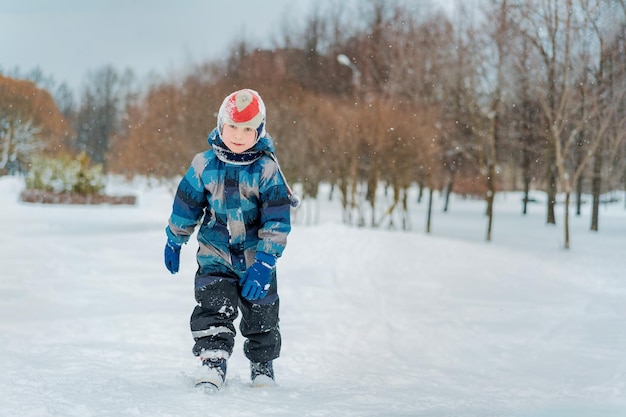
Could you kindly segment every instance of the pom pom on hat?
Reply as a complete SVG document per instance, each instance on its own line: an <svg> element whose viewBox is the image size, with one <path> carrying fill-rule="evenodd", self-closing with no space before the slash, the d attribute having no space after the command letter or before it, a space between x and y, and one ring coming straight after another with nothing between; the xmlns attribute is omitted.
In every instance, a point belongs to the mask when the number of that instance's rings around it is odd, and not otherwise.
<svg viewBox="0 0 626 417"><path fill-rule="evenodd" d="M221 134L224 124L228 124L240 127L249 127L257 131L257 139L265 135L265 121L266 113L265 106L260 96L256 91L249 89L243 89L232 93L225 98L218 112L218 129Z"/></svg>

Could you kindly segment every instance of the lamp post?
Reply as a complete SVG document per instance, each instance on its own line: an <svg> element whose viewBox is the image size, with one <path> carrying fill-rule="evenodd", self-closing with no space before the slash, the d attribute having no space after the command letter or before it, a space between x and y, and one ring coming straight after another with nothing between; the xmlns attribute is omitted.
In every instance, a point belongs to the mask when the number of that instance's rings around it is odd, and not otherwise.
<svg viewBox="0 0 626 417"><path fill-rule="evenodd" d="M339 54L337 57L337 61L342 65L346 66L351 69L352 75L352 82L355 96L360 96L361 92L361 72L357 67L350 59L350 58L343 54Z"/></svg>
<svg viewBox="0 0 626 417"><path fill-rule="evenodd" d="M351 185L350 190L350 207L346 207L346 218L350 224L352 221L352 209L357 209L359 217L358 220L359 225L364 225L364 219L361 204L357 202L358 182L358 164L359 159L353 156L350 160L349 176ZM353 62L345 54L340 54L336 56L339 64L349 67L352 73L353 92L356 106L358 103L362 93L361 82L361 72ZM355 146L356 141L348 141L350 148L350 155L357 156L358 149ZM348 200L348 195L346 195L346 200ZM348 193L347 188L344 192Z"/></svg>

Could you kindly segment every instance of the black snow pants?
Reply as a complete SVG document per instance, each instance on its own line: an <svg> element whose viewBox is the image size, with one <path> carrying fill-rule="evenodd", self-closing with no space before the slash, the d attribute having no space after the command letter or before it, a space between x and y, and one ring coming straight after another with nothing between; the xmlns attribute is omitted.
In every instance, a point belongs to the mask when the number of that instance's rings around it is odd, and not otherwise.
<svg viewBox="0 0 626 417"><path fill-rule="evenodd" d="M196 285L195 296L197 304L193 311L190 321L191 330L195 343L193 350L194 355L199 356L203 350L222 350L231 355L233 351L236 333L234 322L240 309L242 315L240 326L241 333L246 339L244 343L244 354L251 362L266 362L276 358L280 355L281 339L279 327L279 301L275 271L273 271L268 293L263 299L250 302L242 297L237 275L227 276L218 276L196 275L196 284L202 282L201 286Z"/></svg>

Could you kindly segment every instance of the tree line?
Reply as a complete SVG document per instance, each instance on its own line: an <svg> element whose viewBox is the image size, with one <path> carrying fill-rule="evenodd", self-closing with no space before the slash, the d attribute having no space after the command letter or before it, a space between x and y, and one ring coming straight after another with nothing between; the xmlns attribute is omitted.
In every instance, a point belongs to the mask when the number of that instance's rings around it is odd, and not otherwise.
<svg viewBox="0 0 626 417"><path fill-rule="evenodd" d="M84 153L111 173L168 178L182 176L194 154L204 149L208 132L215 127L217 110L224 96L237 88L255 88L266 101L269 133L274 137L281 165L290 181L299 185L304 198L316 199L320 183L330 183L340 196L346 223L376 226L390 223L393 213L401 213L403 227L408 227L408 188L415 184L428 192L428 205L432 204L433 190L485 197L487 220L486 240L491 240L494 197L499 190L524 190L523 214L532 188L547 192L546 223L556 224L557 193L563 193L565 247L569 247L570 205L580 214L583 192L592 194L591 230L599 230L599 206L604 192L626 188L626 97L626 0L484 0L470 10L461 1L450 15L419 2L368 0L355 8L337 4L314 11L300 28L283 28L271 48L261 49L245 40L234 43L226 59L198 64L177 78L154 80L140 88L132 73L105 67L93 74L76 105L62 88L55 95L59 116L68 127L44 135L37 123L20 113L19 120L36 127L30 136L49 137L48 148ZM30 152L13 152L4 104L0 116L0 163L9 156L26 168ZM389 206L379 208L381 192L391 195ZM7 100L4 89L0 78L0 102ZM0 165L0 173L8 173L7 163Z"/></svg>

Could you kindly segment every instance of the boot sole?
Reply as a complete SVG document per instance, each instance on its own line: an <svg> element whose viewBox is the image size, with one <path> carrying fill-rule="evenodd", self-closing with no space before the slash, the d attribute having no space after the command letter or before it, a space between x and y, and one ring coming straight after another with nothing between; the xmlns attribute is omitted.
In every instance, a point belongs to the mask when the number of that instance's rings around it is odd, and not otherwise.
<svg viewBox="0 0 626 417"><path fill-rule="evenodd" d="M265 375L258 375L252 382L252 387L270 387L275 386L275 381L271 378Z"/></svg>

